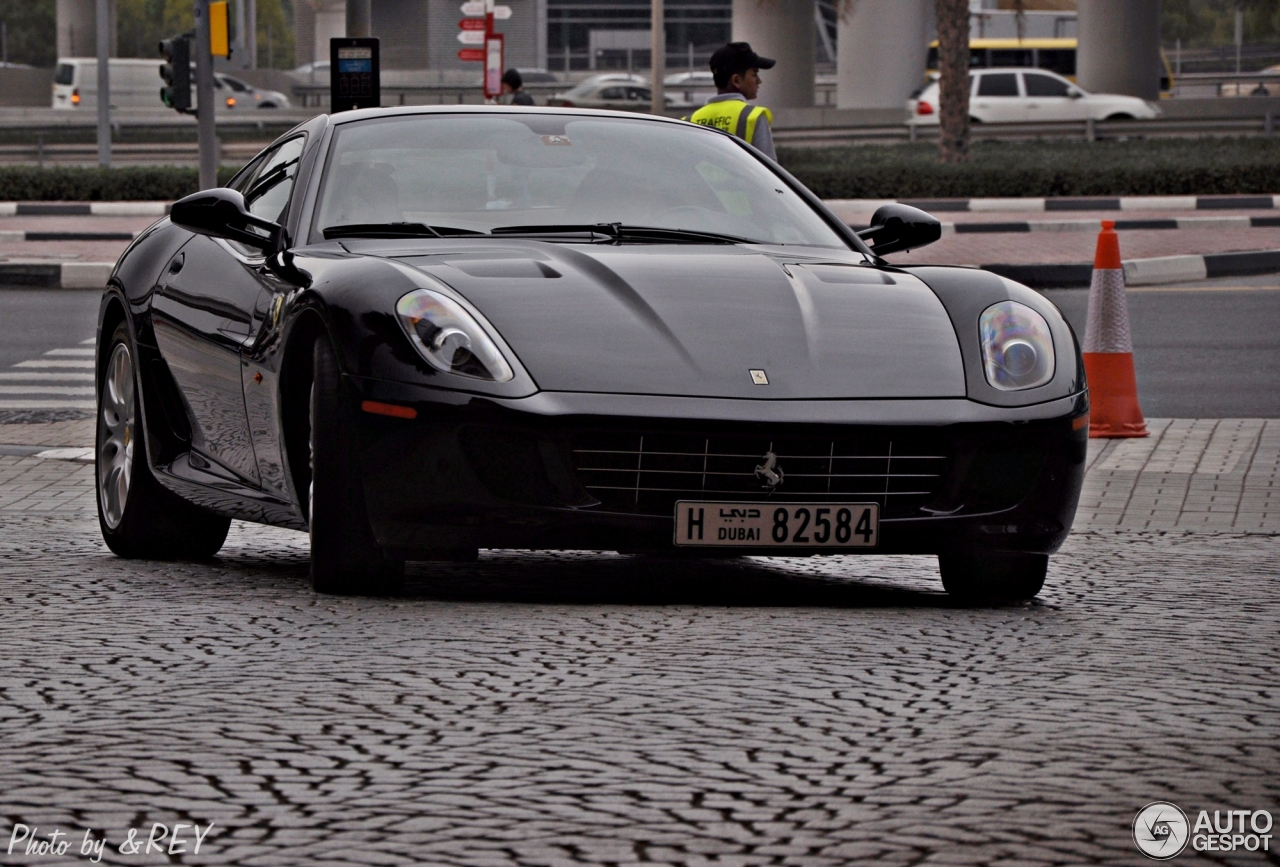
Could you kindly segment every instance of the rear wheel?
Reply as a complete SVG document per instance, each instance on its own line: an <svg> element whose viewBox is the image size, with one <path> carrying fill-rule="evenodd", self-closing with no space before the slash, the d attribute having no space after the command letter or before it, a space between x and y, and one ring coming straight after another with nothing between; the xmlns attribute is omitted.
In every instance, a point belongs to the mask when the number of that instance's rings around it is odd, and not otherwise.
<svg viewBox="0 0 1280 867"><path fill-rule="evenodd" d="M98 515L103 538L111 550L121 557L157 559L206 559L216 554L225 540L231 520L202 511L161 486L152 475L146 455L136 377L136 357L126 324L121 322L111 334L105 355L109 359L99 378L95 459Z"/></svg>
<svg viewBox="0 0 1280 867"><path fill-rule="evenodd" d="M385 559L371 531L362 483L355 461L354 414L352 402L345 393L335 351L326 335L316 340L313 352L313 376L310 398L310 461L309 520L311 544L311 577L313 590L323 593L384 595L399 592L403 583L403 563Z"/></svg>
<svg viewBox="0 0 1280 867"><path fill-rule="evenodd" d="M993 553L980 555L940 554L939 563L943 585L948 594L961 601L972 602L1008 602L1029 600L1035 597L1043 587L1047 571L1048 556L1040 554L1023 554Z"/></svg>

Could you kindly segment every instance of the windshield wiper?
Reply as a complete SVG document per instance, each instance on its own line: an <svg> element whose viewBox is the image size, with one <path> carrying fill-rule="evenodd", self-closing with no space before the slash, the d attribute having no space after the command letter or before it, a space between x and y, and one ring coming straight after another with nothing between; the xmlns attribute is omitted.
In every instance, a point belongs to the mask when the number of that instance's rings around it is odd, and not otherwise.
<svg viewBox="0 0 1280 867"><path fill-rule="evenodd" d="M543 225L497 227L491 230L492 235L523 235L576 234L587 233L604 237L613 242L628 240L709 243L760 243L749 239L720 233L646 226L630 226L619 223L601 223L595 224Z"/></svg>
<svg viewBox="0 0 1280 867"><path fill-rule="evenodd" d="M348 237L383 238L389 239L429 237L440 238L448 236L463 236L484 235L481 231L442 226L429 226L421 223L401 222L383 223L350 224L326 227L323 231L323 235L326 240Z"/></svg>

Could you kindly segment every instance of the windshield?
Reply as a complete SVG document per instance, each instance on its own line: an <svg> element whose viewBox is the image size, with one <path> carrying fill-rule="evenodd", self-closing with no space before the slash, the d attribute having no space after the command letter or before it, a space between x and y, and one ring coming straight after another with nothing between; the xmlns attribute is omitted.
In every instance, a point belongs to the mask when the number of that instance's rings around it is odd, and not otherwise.
<svg viewBox="0 0 1280 867"><path fill-rule="evenodd" d="M761 243L848 247L831 227L771 170L728 138L699 128L651 121L534 113L494 115L425 115L389 118L339 125L330 154L315 228L405 222L483 232L497 228L609 224L714 233Z"/></svg>

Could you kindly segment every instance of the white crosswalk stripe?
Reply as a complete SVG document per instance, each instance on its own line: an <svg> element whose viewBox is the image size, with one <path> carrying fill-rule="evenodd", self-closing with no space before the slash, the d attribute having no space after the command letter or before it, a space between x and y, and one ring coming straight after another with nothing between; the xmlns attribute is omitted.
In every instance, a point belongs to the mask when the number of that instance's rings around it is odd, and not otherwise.
<svg viewBox="0 0 1280 867"><path fill-rule="evenodd" d="M95 364L94 360L80 360L42 359L21 361L13 367L22 368L68 368L93 369Z"/></svg>
<svg viewBox="0 0 1280 867"><path fill-rule="evenodd" d="M0 410L95 410L94 339L89 339L78 346L56 348L46 352L40 357L19 362L7 370L0 371Z"/></svg>

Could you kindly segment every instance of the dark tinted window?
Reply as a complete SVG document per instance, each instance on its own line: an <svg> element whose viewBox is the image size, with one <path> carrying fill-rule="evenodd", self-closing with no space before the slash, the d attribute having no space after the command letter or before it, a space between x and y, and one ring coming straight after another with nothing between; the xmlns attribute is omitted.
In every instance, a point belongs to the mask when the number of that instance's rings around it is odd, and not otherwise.
<svg viewBox="0 0 1280 867"><path fill-rule="evenodd" d="M1068 97L1068 83L1044 74L1024 73L1024 82L1027 96L1044 97Z"/></svg>
<svg viewBox="0 0 1280 867"><path fill-rule="evenodd" d="M1033 66L1033 51L1029 49L1004 49L996 50L992 49L990 53L989 67L1000 68Z"/></svg>
<svg viewBox="0 0 1280 867"><path fill-rule="evenodd" d="M56 84L63 85L72 85L74 77L74 66L70 64L60 64L57 69L54 80Z"/></svg>
<svg viewBox="0 0 1280 867"><path fill-rule="evenodd" d="M1073 76L1076 72L1076 51L1071 49L1061 49L1045 50L1038 50L1038 61L1035 65L1041 68L1052 71L1065 76Z"/></svg>
<svg viewBox="0 0 1280 867"><path fill-rule="evenodd" d="M1005 97L1018 96L1017 77L1015 73L989 73L981 76L978 92L978 97Z"/></svg>
<svg viewBox="0 0 1280 867"><path fill-rule="evenodd" d="M621 87L610 87L603 89L600 93L600 98L607 100L620 100L625 98L625 90Z"/></svg>
<svg viewBox="0 0 1280 867"><path fill-rule="evenodd" d="M627 100L651 100L652 96L650 90L641 88L629 87L627 90Z"/></svg>

